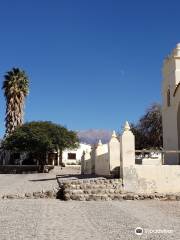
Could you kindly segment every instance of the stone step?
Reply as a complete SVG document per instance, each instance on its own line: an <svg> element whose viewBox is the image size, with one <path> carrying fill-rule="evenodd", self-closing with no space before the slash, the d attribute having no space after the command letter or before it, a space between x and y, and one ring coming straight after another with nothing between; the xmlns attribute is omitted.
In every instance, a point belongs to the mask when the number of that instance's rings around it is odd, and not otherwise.
<svg viewBox="0 0 180 240"><path fill-rule="evenodd" d="M95 178L93 179L69 180L63 181L65 180L59 179L58 181L60 189L60 195L62 199L67 200L84 200L88 201L93 200L111 200L115 198L119 199L123 199L121 195L123 191L122 186L122 180L120 179L111 179L99 178Z"/></svg>

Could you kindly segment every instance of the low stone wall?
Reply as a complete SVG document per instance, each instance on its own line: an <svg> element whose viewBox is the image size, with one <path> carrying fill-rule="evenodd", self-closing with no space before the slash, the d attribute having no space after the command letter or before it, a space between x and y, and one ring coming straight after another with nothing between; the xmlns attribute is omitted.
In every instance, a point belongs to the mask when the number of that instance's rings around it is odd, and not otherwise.
<svg viewBox="0 0 180 240"><path fill-rule="evenodd" d="M156 192L147 194L141 193L129 192L125 191L122 185L122 180L120 179L93 178L95 179L66 180L58 179L59 186L60 190L57 194L57 198L67 201L69 200L84 201L100 201L123 200L159 200L180 201L180 192L175 194L166 194L158 193Z"/></svg>
<svg viewBox="0 0 180 240"><path fill-rule="evenodd" d="M55 189L51 190L44 191L34 192L28 192L24 194L7 194L2 196L2 199L32 199L47 198L56 199L57 197L57 195L58 189Z"/></svg>
<svg viewBox="0 0 180 240"><path fill-rule="evenodd" d="M44 190L36 192L32 192L13 194L7 194L2 196L1 199L7 200L20 199L58 199L63 200L92 201L101 201L122 200L159 200L180 201L180 192L175 194L164 194L155 192L150 194L139 193L139 194L131 192L126 192L123 188L121 179L110 179L100 178L73 180L63 180L58 178L59 187L44 191Z"/></svg>
<svg viewBox="0 0 180 240"><path fill-rule="evenodd" d="M59 180L59 186L60 188L59 197L64 200L78 200L82 201L99 200L111 200L116 198L119 199L121 198L121 194L123 190L122 187L122 183L121 179L112 179L96 178L94 179L76 180L72 180L61 182L63 181Z"/></svg>

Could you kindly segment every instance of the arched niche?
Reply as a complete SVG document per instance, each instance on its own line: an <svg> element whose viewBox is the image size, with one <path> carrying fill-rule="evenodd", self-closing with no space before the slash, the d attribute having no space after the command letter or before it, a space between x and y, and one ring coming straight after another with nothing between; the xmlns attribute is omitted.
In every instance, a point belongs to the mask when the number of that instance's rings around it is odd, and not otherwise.
<svg viewBox="0 0 180 240"><path fill-rule="evenodd" d="M170 97L170 89L168 89L167 94L167 105L169 108L171 104Z"/></svg>

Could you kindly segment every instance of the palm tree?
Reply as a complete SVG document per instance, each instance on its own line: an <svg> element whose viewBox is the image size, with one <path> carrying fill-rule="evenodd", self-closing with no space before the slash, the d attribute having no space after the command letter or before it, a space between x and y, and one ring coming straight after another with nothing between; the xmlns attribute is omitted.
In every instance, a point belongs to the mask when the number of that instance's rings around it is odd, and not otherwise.
<svg viewBox="0 0 180 240"><path fill-rule="evenodd" d="M13 68L11 71L7 72L8 73L4 76L4 80L2 88L4 90L4 94L6 101L6 114L5 121L6 131L5 136L6 136L12 133L17 126L21 126L23 124L24 106L25 98L28 94L29 90L29 81L25 71L22 70L18 68Z"/></svg>

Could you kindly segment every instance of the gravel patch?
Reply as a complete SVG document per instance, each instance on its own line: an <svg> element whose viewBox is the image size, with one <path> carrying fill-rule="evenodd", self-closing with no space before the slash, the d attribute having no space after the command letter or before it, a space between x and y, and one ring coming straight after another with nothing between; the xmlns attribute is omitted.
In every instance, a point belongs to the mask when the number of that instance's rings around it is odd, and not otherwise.
<svg viewBox="0 0 180 240"><path fill-rule="evenodd" d="M55 169L48 173L44 173L24 174L0 174L0 198L5 195L9 195L10 194L12 195L29 193L46 191L51 190L57 189L58 187L57 181L56 179L56 175L65 176L63 177L70 175L76 175L80 173L80 169L79 168L71 167L66 167L61 169L61 167L55 167Z"/></svg>
<svg viewBox="0 0 180 240"><path fill-rule="evenodd" d="M35 240L59 240L63 239L72 240L90 240L94 239L101 240L116 240L120 239L124 240L149 239L156 239L163 240L167 239L180 240L180 230L179 226L180 220L180 202L171 202L151 201L153 200L145 201L97 202L73 202L75 201L64 202L57 200L48 200L41 199L35 200L29 199L31 200L12 200L0 201L0 240L26 240L30 239ZM171 233L163 233L159 234L155 233L145 233L141 236L137 236L134 231L136 227L141 227L146 231L162 229L171 230Z"/></svg>

